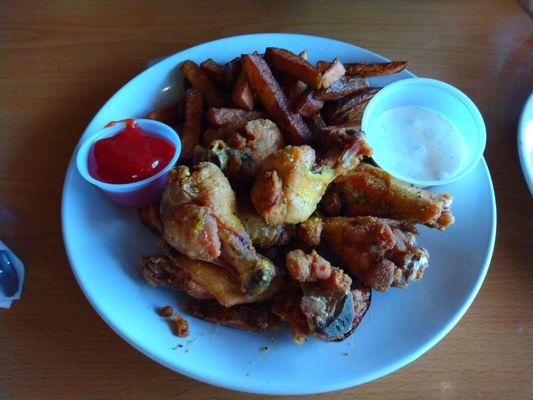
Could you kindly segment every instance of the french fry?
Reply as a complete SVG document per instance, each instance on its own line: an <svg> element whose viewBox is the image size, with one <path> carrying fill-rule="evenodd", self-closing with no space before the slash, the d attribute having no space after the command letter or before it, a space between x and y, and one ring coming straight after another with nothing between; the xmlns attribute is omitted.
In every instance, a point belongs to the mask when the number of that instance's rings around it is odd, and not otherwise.
<svg viewBox="0 0 533 400"><path fill-rule="evenodd" d="M270 303L267 302L237 305L230 307L225 307L213 300L204 300L190 299L188 309L188 313L198 318L222 325L251 332L261 332L267 329L275 329L277 326L278 318L270 311Z"/></svg>
<svg viewBox="0 0 533 400"><path fill-rule="evenodd" d="M253 120L257 119L261 119L265 117L264 113L260 111L246 111L241 109L229 108L210 108L207 113L207 119L210 125L214 127L219 127L223 125L229 124L242 123Z"/></svg>
<svg viewBox="0 0 533 400"><path fill-rule="evenodd" d="M329 68L330 64L329 62L325 61L318 61L316 64L316 69L320 72L318 73L323 73Z"/></svg>
<svg viewBox="0 0 533 400"><path fill-rule="evenodd" d="M200 64L200 68L206 73L208 77L211 81L213 83L220 88L225 88L225 84L224 67L216 62L210 58Z"/></svg>
<svg viewBox="0 0 533 400"><path fill-rule="evenodd" d="M287 98L289 104L294 104L307 89L308 85L303 82L284 74L282 74L276 77L281 87ZM298 55L307 61L307 51L303 51Z"/></svg>
<svg viewBox="0 0 533 400"><path fill-rule="evenodd" d="M258 96L269 115L274 121L288 136L291 143L296 144L310 143L313 139L313 134L308 127L303 121L300 115L291 113L288 108L287 100L277 81L275 80L269 67L261 56L253 54L242 55L243 63L243 68L247 75L248 80Z"/></svg>
<svg viewBox="0 0 533 400"><path fill-rule="evenodd" d="M324 105L324 101L314 98L314 91L309 90L302 94L296 102L293 108L293 112L297 113L306 117L311 117L319 111Z"/></svg>
<svg viewBox="0 0 533 400"><path fill-rule="evenodd" d="M325 112L325 116L329 123L333 124L337 124L347 119L345 117L347 113L349 113L351 109L359 104L366 103L382 88L369 88L359 93L353 94L335 102L330 102L324 110Z"/></svg>
<svg viewBox="0 0 533 400"><path fill-rule="evenodd" d="M200 91L203 96L204 101L208 106L221 107L224 102L223 98L219 95L215 87L206 74L197 64L190 60L186 60L181 66L181 70L187 80L191 83L192 87Z"/></svg>
<svg viewBox="0 0 533 400"><path fill-rule="evenodd" d="M335 58L331 64L327 66L324 70L320 72L320 85L319 83L320 88L326 89L330 87L342 77L344 76L346 71L344 66L337 57Z"/></svg>
<svg viewBox="0 0 533 400"><path fill-rule="evenodd" d="M224 81L226 88L231 88L239 76L242 70L242 61L240 57L237 57L232 60L224 65Z"/></svg>
<svg viewBox="0 0 533 400"><path fill-rule="evenodd" d="M360 63L351 63L345 64L346 71L346 75L351 75L361 77L367 77L382 76L397 73L405 69L407 62L405 61L391 61L393 62L379 63L366 64Z"/></svg>
<svg viewBox="0 0 533 400"><path fill-rule="evenodd" d="M349 76L344 76L332 84L329 88L320 90L315 93L315 98L322 100L334 100L342 98L346 96L363 90L369 86L366 80L362 78L353 77Z"/></svg>
<svg viewBox="0 0 533 400"><path fill-rule="evenodd" d="M320 113L317 113L309 119L309 124L315 133L319 142L325 151L326 150L334 146L342 145L342 146L353 141L353 138L362 136L360 129L360 124L354 123L345 123L332 126L327 126Z"/></svg>
<svg viewBox="0 0 533 400"><path fill-rule="evenodd" d="M361 77L369 77L389 75L402 71L406 67L407 63L406 61L391 61L393 62L367 64L363 63L345 63L344 67L346 71L345 75ZM331 65L326 61L317 61L316 68L319 72L323 72Z"/></svg>
<svg viewBox="0 0 533 400"><path fill-rule="evenodd" d="M214 128L206 129L203 134L203 142L206 146L215 140L225 140L228 135L237 132L243 132L245 128L246 122L237 122L239 123L234 123L223 125L218 128Z"/></svg>
<svg viewBox="0 0 533 400"><path fill-rule="evenodd" d="M270 47L266 49L265 55L265 59L270 66L275 70L286 74L298 80L303 82L316 89L320 88L320 75L316 69L305 59L287 50L278 48Z"/></svg>
<svg viewBox="0 0 533 400"><path fill-rule="evenodd" d="M254 102L253 94L252 89L248 81L244 72L241 72L236 82L232 92L232 100L234 105L244 110L250 111L253 110Z"/></svg>
<svg viewBox="0 0 533 400"><path fill-rule="evenodd" d="M182 100L165 107L154 110L150 112L146 115L146 118L166 123L172 123L181 122L184 114L184 108Z"/></svg>
<svg viewBox="0 0 533 400"><path fill-rule="evenodd" d="M199 90L193 89L188 89L185 95L185 118L183 130L181 134L182 150L180 157L180 160L187 160L193 157L194 149L200 142L203 114L203 101L202 94Z"/></svg>

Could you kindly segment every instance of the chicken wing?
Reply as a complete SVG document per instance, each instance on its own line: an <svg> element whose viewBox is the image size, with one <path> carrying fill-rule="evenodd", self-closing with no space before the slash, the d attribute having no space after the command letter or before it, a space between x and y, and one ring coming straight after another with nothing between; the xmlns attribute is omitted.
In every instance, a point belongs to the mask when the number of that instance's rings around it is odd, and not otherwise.
<svg viewBox="0 0 533 400"><path fill-rule="evenodd" d="M412 223L418 223L442 230L454 223L454 217L450 210L453 199L449 194L435 194L397 179L381 169L366 163L361 163L355 170L337 179L331 186L323 201L323 210L330 215L337 215L341 213L350 216L363 216L370 215L379 217L390 218Z"/></svg>
<svg viewBox="0 0 533 400"><path fill-rule="evenodd" d="M265 249L281 245L287 244L290 239L294 236L295 230L295 226L284 224L271 226L266 224L265 220L257 214L250 201L247 197L241 196L238 200L238 209L237 214L243 224L246 231L250 237L254 246Z"/></svg>
<svg viewBox="0 0 533 400"><path fill-rule="evenodd" d="M266 221L270 225L278 225L284 223L301 223L308 219L315 210L330 183L338 176L356 167L362 156L361 149L367 149L366 145L362 139L355 138L341 150L333 148L320 163L316 163L316 155L314 149L307 145L297 146L288 146L269 156L263 163L251 192L252 201L257 211Z"/></svg>
<svg viewBox="0 0 533 400"><path fill-rule="evenodd" d="M305 338L307 333L312 333L320 339L328 341L337 341L342 340L351 334L360 322L369 307L370 301L370 289L356 286L352 289L352 279L340 269L331 266L329 262L313 251L307 255L301 250L293 250L286 255L286 266L294 284L277 297L274 303L274 312L283 319L291 322L295 341L302 342ZM300 290L294 288L295 284Z"/></svg>
<svg viewBox="0 0 533 400"><path fill-rule="evenodd" d="M322 235L322 239L329 248L343 263L346 268L365 285L380 291L387 291L391 286L398 287L406 287L409 283L421 279L429 260L429 253L424 249L416 246L416 238L417 230L413 225L393 220L370 217L337 217L325 219Z"/></svg>
<svg viewBox="0 0 533 400"><path fill-rule="evenodd" d="M228 177L241 181L250 180L255 178L263 161L271 154L284 147L284 139L280 131L275 123L267 119L259 119L247 122L242 134L236 132L231 134L224 140L216 140L209 143L204 154L198 154L199 157L217 164L224 172Z"/></svg>
<svg viewBox="0 0 533 400"><path fill-rule="evenodd" d="M239 280L229 268L202 261L192 260L176 252L166 250L164 254L151 256L142 256L140 260L141 269L147 281L153 286L161 285L170 286L180 291L184 291L193 298L200 299L214 299L224 307L230 307L234 305L258 302L272 298L281 288L281 279L276 277L267 290L257 295L253 295L242 293Z"/></svg>
<svg viewBox="0 0 533 400"><path fill-rule="evenodd" d="M139 263L144 277L151 285L155 287L160 285L173 287L179 291L184 291L192 297L199 299L210 299L214 297L199 283L194 280L186 270L182 268L179 264L174 262L169 258L163 255L154 255L150 256L141 256Z"/></svg>
<svg viewBox="0 0 533 400"><path fill-rule="evenodd" d="M161 202L161 218L163 225L163 238L179 252L192 259L222 264L233 268L240 278L242 291L248 294L257 294L266 290L276 273L275 267L269 260L257 253L250 238L236 214L236 200L235 195L227 179L217 166L209 162L202 162L191 168L181 165L170 172L168 183Z"/></svg>

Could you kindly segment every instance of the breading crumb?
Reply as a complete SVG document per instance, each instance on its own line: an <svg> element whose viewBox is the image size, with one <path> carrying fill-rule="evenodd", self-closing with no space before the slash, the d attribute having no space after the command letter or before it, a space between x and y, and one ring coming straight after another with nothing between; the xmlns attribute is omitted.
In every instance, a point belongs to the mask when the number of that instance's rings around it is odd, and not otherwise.
<svg viewBox="0 0 533 400"><path fill-rule="evenodd" d="M174 314L173 309L171 306L164 306L157 309L158 316L159 314L161 317L168 318L172 316Z"/></svg>
<svg viewBox="0 0 533 400"><path fill-rule="evenodd" d="M177 336L181 338L183 338L188 337L190 333L189 329L189 325L187 321L182 317L180 315L174 314L168 320L169 324L171 327L173 333Z"/></svg>

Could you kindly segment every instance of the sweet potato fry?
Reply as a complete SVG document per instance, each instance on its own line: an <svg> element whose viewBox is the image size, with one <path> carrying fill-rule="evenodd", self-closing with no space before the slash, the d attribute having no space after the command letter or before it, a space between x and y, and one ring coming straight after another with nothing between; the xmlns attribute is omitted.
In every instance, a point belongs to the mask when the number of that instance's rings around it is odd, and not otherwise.
<svg viewBox="0 0 533 400"><path fill-rule="evenodd" d="M205 72L213 84L220 88L224 88L225 84L224 67L216 62L210 58L200 64L200 68Z"/></svg>
<svg viewBox="0 0 533 400"><path fill-rule="evenodd" d="M191 83L192 87L200 91L203 96L204 101L208 106L219 107L223 105L224 101L217 91L215 87L206 74L197 64L190 60L186 60L181 66L181 70L187 80Z"/></svg>
<svg viewBox="0 0 533 400"><path fill-rule="evenodd" d="M203 142L206 146L215 140L225 140L228 135L237 132L243 132L245 128L246 122L245 120L244 122L240 122L223 125L218 128L213 128L205 130L203 134Z"/></svg>
<svg viewBox="0 0 533 400"><path fill-rule="evenodd" d="M360 63L351 63L345 64L346 71L346 75L351 75L359 77L368 77L381 76L393 74L401 71L405 69L407 62L405 61L391 61L393 62L379 63L366 64Z"/></svg>
<svg viewBox="0 0 533 400"><path fill-rule="evenodd" d="M184 105L182 101L180 101L162 108L157 109L152 111L147 114L146 118L166 123L176 123L181 122L184 114Z"/></svg>
<svg viewBox="0 0 533 400"><path fill-rule="evenodd" d="M234 105L244 110L250 111L253 110L254 103L253 92L244 72L242 72L239 76L232 92L232 100Z"/></svg>
<svg viewBox="0 0 533 400"><path fill-rule="evenodd" d="M316 89L320 88L320 76L317 70L305 59L287 50L278 48L270 47L266 49L265 55L265 59L270 66L275 70L286 74L298 80L303 82Z"/></svg>
<svg viewBox="0 0 533 400"><path fill-rule="evenodd" d="M327 150L334 146L342 146L352 142L356 138L361 138L363 134L360 130L360 124L352 122L331 126L327 126L319 112L309 119L309 124L315 133L317 140L321 145L323 150ZM370 149L362 149L362 154L370 154Z"/></svg>
<svg viewBox="0 0 533 400"><path fill-rule="evenodd" d="M330 64L329 62L325 61L317 61L316 65L316 69L320 72L318 73L323 73L329 68Z"/></svg>
<svg viewBox="0 0 533 400"><path fill-rule="evenodd" d="M296 102L292 110L297 113L306 117L311 117L319 111L324 105L324 101L314 98L314 91L309 90L302 94Z"/></svg>
<svg viewBox="0 0 533 400"><path fill-rule="evenodd" d="M350 94L362 91L369 86L366 80L362 78L353 77L349 76L344 76L332 84L329 88L320 90L315 93L315 98L322 100L334 100L342 98Z"/></svg>
<svg viewBox="0 0 533 400"><path fill-rule="evenodd" d="M237 57L232 60L224 65L224 84L227 89L232 88L234 83L237 79L241 73L242 69L242 61L240 57Z"/></svg>
<svg viewBox="0 0 533 400"><path fill-rule="evenodd" d="M353 94L335 102L330 102L324 110L324 114L326 118L330 124L336 124L340 123L345 120L346 120L345 116L351 109L359 104L366 103L382 88L368 88L360 93Z"/></svg>
<svg viewBox="0 0 533 400"><path fill-rule="evenodd" d="M407 63L406 61L391 61L393 62L368 64L360 63L345 63L344 67L346 71L345 75L361 77L368 77L388 75L402 71L406 67ZM323 72L331 65L326 61L317 61L316 68L319 72Z"/></svg>
<svg viewBox="0 0 533 400"><path fill-rule="evenodd" d="M210 108L207 114L207 119L210 125L215 127L219 127L223 125L230 124L241 123L257 119L261 119L265 117L264 113L260 111L246 111L241 109L229 108Z"/></svg>
<svg viewBox="0 0 533 400"><path fill-rule="evenodd" d="M278 318L270 311L270 302L257 303L236 305L231 307L225 307L212 300L201 300L191 299L189 304L188 311L192 316L222 325L251 332L261 332L267 329L273 329L277 327Z"/></svg>
<svg viewBox="0 0 533 400"><path fill-rule="evenodd" d="M333 62L327 66L324 70L320 72L320 82L319 84L320 88L326 89L330 87L342 77L344 76L346 71L343 64L339 60L338 58L335 58Z"/></svg>
<svg viewBox="0 0 533 400"><path fill-rule="evenodd" d="M308 85L305 83L289 76L285 74L280 74L275 76L279 83L288 100L288 104L293 105L307 89ZM303 51L298 55L307 61L307 51Z"/></svg>
<svg viewBox="0 0 533 400"><path fill-rule="evenodd" d="M203 101L202 94L199 90L193 89L188 89L185 95L185 119L183 131L181 133L182 153L181 151L180 160L187 160L192 158L195 146L199 144L200 140L202 126L203 112Z"/></svg>
<svg viewBox="0 0 533 400"><path fill-rule="evenodd" d="M282 88L287 98L289 104L293 104L296 103L308 88L308 85L301 81L299 81L291 78L282 84Z"/></svg>
<svg viewBox="0 0 533 400"><path fill-rule="evenodd" d="M269 67L261 56L252 54L242 55L243 63L243 68L247 75L250 84L258 95L263 105L276 124L287 134L291 143L296 144L310 143L313 139L313 134L298 114L291 114L288 108L287 100L277 81L275 80Z"/></svg>

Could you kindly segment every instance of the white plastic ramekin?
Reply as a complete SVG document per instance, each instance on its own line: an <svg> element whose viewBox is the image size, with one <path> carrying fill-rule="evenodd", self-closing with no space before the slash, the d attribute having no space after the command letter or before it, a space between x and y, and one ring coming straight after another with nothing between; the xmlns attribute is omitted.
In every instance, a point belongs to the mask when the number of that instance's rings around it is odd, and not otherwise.
<svg viewBox="0 0 533 400"><path fill-rule="evenodd" d="M392 175L405 181L424 187L446 184L459 179L467 174L475 167L482 157L486 142L486 128L482 117L476 105L462 92L449 84L436 80L424 78L411 78L395 82L383 88L371 99L364 112L362 120L362 130L366 132L366 137L368 144L375 149L373 157L374 161ZM395 107L417 106L433 110L445 117L452 123L463 137L466 145L466 152L465 159L460 168L452 175L440 180L420 180L407 177L385 167L388 163L380 162L380 158L386 155L380 153L378 145L374 148L372 136L373 124L382 113Z"/></svg>
<svg viewBox="0 0 533 400"><path fill-rule="evenodd" d="M114 184L101 181L93 177L89 172L89 158L91 150L96 141L113 136L125 128L125 122L119 122L115 125L103 129L85 141L78 150L76 162L78 171L85 180L101 189L112 201L122 206L131 207L142 207L157 202L160 198L166 184L168 173L178 160L181 150L181 142L179 136L174 129L167 125L157 121L145 119L136 119L136 123L145 131L151 134L159 136L168 140L174 145L175 149L174 155L167 166L154 175L141 181L123 184Z"/></svg>

